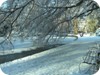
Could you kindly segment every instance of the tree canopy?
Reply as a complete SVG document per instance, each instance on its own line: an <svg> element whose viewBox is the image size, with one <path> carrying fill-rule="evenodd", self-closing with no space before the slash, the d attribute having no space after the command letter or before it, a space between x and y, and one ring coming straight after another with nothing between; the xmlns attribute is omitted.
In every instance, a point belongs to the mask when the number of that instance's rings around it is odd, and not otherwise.
<svg viewBox="0 0 100 75"><path fill-rule="evenodd" d="M82 18L91 14L95 11L99 10L99 7L97 3L92 0L6 0L8 1L4 2L0 8L0 36L5 38L4 39L4 40L0 42L0 44L2 44L7 41L10 41L10 38L15 36L16 34L16 37L20 37L24 39L28 37L34 38L35 41L48 42L49 39L54 37L55 35L57 36L55 37L63 35L61 34L63 33L67 34L65 35L66 37L68 33L73 33L73 27L74 29L72 22L73 19ZM37 37L35 38L33 37Z"/></svg>

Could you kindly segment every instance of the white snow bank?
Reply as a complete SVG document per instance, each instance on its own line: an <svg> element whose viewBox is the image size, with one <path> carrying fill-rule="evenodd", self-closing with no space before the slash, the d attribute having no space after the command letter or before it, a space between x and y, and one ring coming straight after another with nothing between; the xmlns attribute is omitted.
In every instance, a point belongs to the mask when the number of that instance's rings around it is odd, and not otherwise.
<svg viewBox="0 0 100 75"><path fill-rule="evenodd" d="M79 64L82 63L82 58L88 50L88 48L93 46L94 44L95 43L88 41L90 42L86 41L85 42L81 43L83 42L80 43L80 42L75 43L75 42L59 47L52 49L40 53L25 57L20 59L14 60L14 61L2 64L0 66L4 72L8 74L9 75L84 75L84 73L80 73L79 70ZM86 69L85 68L85 67L84 65L82 70Z"/></svg>
<svg viewBox="0 0 100 75"><path fill-rule="evenodd" d="M37 47L36 46L34 47L23 48L17 49L7 50L3 51L3 50L0 51L0 55L5 55L9 54L20 53L24 51L27 51L34 50L34 52Z"/></svg>
<svg viewBox="0 0 100 75"><path fill-rule="evenodd" d="M94 43L98 42L99 44L100 37L96 37L94 36L92 37L82 37L77 40L78 41L73 41L74 38L68 38L66 37L65 39L61 38L59 43L64 43L67 45L62 46L39 53L29 56L19 59L9 62L2 64L0 64L1 69L7 74L10 75L87 75L81 72L80 74L79 68L79 64L83 62L82 58L86 53L89 50L87 49L94 46ZM83 71L85 71L85 70L88 66L83 65L82 68ZM56 43L58 43L58 42L59 41L55 42ZM90 74L86 74L88 75Z"/></svg>

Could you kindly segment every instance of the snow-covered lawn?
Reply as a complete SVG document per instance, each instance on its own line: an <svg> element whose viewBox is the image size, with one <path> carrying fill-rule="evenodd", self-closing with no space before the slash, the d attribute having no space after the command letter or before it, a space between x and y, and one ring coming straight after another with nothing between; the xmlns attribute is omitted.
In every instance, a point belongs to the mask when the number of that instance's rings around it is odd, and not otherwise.
<svg viewBox="0 0 100 75"><path fill-rule="evenodd" d="M4 45L0 46L0 55L5 54L18 53L23 52L21 51L26 51L31 49L35 49L39 46L35 43L34 44L31 38L30 38L23 41L18 38L15 39L17 40L11 40L14 47L15 48L10 49L10 48L9 44L7 48L6 46L8 45L2 44ZM96 36L93 36L89 37L89 34L85 34L84 37L80 37L81 36L77 35L79 37L77 41L76 39L75 41L75 37L62 37L58 40L54 41L56 38L57 37L53 37L53 38L49 40L49 44L68 44L74 42L72 43L86 42L90 42L99 41L100 37ZM2 39L4 38L0 38L0 41L4 40ZM3 51L2 46L4 46L4 50ZM58 36L58 38L59 38L59 37ZM12 46L11 45L11 47L12 47ZM8 49L8 47L9 47L9 48Z"/></svg>
<svg viewBox="0 0 100 75"><path fill-rule="evenodd" d="M29 56L19 59L15 60L11 62L5 63L0 65L1 68L6 74L11 75L85 75L87 74L80 73L79 70L79 65L82 61L83 62L82 58L86 53L90 47L94 46L96 42L100 43L99 40L100 42L100 37L81 37L83 38L79 38L77 41L73 41L74 38L61 39L60 42L60 43L63 42L61 43L65 43L67 44L56 48L50 49L50 50L39 53ZM83 68L85 68L84 66Z"/></svg>

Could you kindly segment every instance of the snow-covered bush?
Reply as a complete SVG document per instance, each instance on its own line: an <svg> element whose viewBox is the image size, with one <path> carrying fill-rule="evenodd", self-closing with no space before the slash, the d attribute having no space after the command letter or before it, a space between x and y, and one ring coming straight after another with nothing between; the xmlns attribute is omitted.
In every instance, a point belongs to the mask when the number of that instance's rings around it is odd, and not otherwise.
<svg viewBox="0 0 100 75"><path fill-rule="evenodd" d="M95 33L96 33L96 36L100 36L100 28L98 28Z"/></svg>

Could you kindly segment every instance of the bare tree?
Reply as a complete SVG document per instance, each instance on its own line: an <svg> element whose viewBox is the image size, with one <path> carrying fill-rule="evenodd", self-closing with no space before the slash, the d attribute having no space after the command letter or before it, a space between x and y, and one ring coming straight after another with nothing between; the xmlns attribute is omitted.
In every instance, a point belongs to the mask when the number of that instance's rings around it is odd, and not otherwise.
<svg viewBox="0 0 100 75"><path fill-rule="evenodd" d="M53 38L55 36L60 38L60 36L67 36L67 34L72 32L73 34L73 26L72 21L74 18L78 18L89 15L90 14L95 10L99 9L99 7L96 2L95 2L92 0L23 0L7 0L2 6L0 10L0 36L2 37L6 37L6 39L5 40L1 42L1 44L12 36L16 33L16 34L18 37L22 37L24 40L27 37L37 37L37 41L46 42L48 42L48 40ZM7 5L7 7L3 8L4 5ZM66 34L63 34L64 33Z"/></svg>

